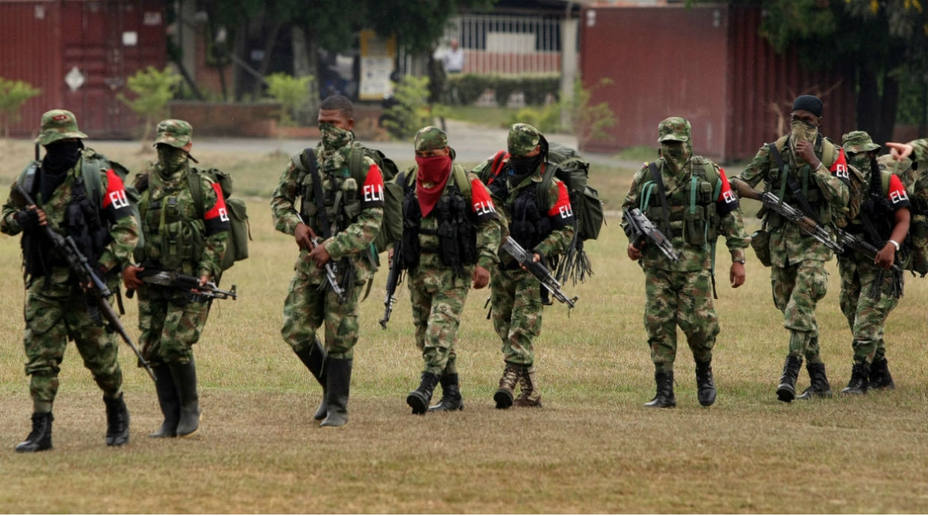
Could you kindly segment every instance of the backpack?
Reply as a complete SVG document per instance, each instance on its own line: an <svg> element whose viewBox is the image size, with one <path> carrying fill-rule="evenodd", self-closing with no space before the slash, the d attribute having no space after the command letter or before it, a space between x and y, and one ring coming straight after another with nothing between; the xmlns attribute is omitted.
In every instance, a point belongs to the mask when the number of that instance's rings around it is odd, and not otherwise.
<svg viewBox="0 0 928 516"><path fill-rule="evenodd" d="M877 162L880 170L887 173L882 174L882 188L884 193L888 191L890 174L898 176L906 190L910 203L910 212L911 216L909 232L902 246L907 254L902 260L904 269L917 273L923 277L928 273L928 177L927 170L923 168L916 169L914 163L907 159L897 162L889 155L883 155L878 158Z"/></svg>
<svg viewBox="0 0 928 516"><path fill-rule="evenodd" d="M226 206L230 224L228 245L221 266L221 270L226 271L236 262L249 258L248 241L252 239L250 231L250 225L244 200L238 198L230 199L233 192L233 179L229 173L216 169L198 169L191 167L187 176L189 189L197 212L202 216L206 210L204 203L205 198L199 176L203 175L212 183L218 183L222 192ZM148 173L136 175L134 191L139 198L148 188Z"/></svg>
<svg viewBox="0 0 928 516"><path fill-rule="evenodd" d="M381 170L384 182L384 212L381 228L373 243L373 255L376 256L402 237L403 229L403 221L402 206L404 193L402 184L397 184L391 180L399 173L397 165L379 150L366 148L356 141L353 145L347 162L351 176L360 184L364 182L367 172L363 166L365 156L373 160ZM311 148L305 148L298 159L301 170L306 173L310 173L307 154L315 150Z"/></svg>
<svg viewBox="0 0 928 516"><path fill-rule="evenodd" d="M546 168L542 182L538 185L537 196L546 205L548 201L547 196L552 181L555 176L564 183L567 188L571 204L575 217L575 234L564 256L554 257L552 265L557 279L562 282L571 279L574 283L585 280L592 272L590 261L583 248L583 241L597 239L605 220L603 206L597 190L588 184L590 164L582 159L579 153L573 149L556 143L549 143L548 162L557 166ZM501 150L475 171L485 184L490 185L504 169L509 157L507 151Z"/></svg>
<svg viewBox="0 0 928 516"><path fill-rule="evenodd" d="M141 230L142 223L138 205L141 195L138 190L128 183L129 170L120 163L111 160L89 148L89 153L84 154L81 171L85 186L96 206L102 206L103 187L99 172L100 169L111 168L123 181L131 215L135 219L139 229L138 241L135 248L140 250L144 245L144 236ZM91 163L95 166L87 166Z"/></svg>

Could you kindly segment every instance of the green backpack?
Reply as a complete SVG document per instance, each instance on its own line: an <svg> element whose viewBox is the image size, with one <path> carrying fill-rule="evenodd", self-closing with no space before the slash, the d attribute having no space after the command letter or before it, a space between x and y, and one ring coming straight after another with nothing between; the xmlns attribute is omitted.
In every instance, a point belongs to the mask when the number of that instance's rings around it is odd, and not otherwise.
<svg viewBox="0 0 928 516"><path fill-rule="evenodd" d="M104 168L108 165L120 178L123 182L132 217L136 220L139 228L141 229L141 216L137 205L142 195L137 189L128 183L129 170L121 164L111 160L91 149L86 149L82 166L82 174L86 188L99 207L102 202L103 188L98 170ZM140 229L136 249L142 249L144 245L144 235Z"/></svg>

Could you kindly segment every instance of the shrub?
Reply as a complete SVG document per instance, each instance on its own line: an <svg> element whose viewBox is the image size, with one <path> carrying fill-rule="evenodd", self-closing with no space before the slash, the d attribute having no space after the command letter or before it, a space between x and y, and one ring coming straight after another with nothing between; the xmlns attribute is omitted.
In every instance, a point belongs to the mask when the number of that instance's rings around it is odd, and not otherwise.
<svg viewBox="0 0 928 516"><path fill-rule="evenodd" d="M294 77L284 73L276 73L265 77L268 87L267 91L275 100L281 104L279 119L281 125L293 125L296 118L301 110L310 102L310 87L313 80L313 76Z"/></svg>
<svg viewBox="0 0 928 516"><path fill-rule="evenodd" d="M143 147L150 138L151 131L156 121L164 117L167 110L167 103L173 96L173 90L181 82L181 76L168 66L163 71L150 66L128 78L128 87L137 97L131 101L121 93L117 97L143 119L145 124L142 136Z"/></svg>
<svg viewBox="0 0 928 516"><path fill-rule="evenodd" d="M5 138L9 138L9 130L11 125L19 121L21 117L21 110L22 106L27 100L40 94L41 90L24 81L14 80L10 80L0 77L0 119L2 119L3 134Z"/></svg>
<svg viewBox="0 0 928 516"><path fill-rule="evenodd" d="M511 94L519 92L524 93L526 104L532 105L543 105L551 94L556 100L559 94L560 82L559 75L555 74L520 75L493 75L463 74L448 77L448 88L455 91L455 95L450 95L450 100L462 105L469 105L475 102L487 89L494 91L497 104L502 107L506 106Z"/></svg>
<svg viewBox="0 0 928 516"><path fill-rule="evenodd" d="M431 123L431 117L428 102L429 92L428 87L429 81L428 77L418 77L406 75L399 83L394 83L394 98L398 103L386 109L383 124L393 137L400 139L407 139L413 136L421 128Z"/></svg>

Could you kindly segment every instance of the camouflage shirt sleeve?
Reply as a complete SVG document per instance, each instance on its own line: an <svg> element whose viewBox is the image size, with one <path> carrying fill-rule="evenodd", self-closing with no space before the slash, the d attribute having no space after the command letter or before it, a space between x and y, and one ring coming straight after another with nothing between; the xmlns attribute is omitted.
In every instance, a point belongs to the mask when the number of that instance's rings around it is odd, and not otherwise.
<svg viewBox="0 0 928 516"><path fill-rule="evenodd" d="M913 146L913 152L910 158L913 161L920 161L925 163L919 166L920 169L924 168L924 164L928 164L928 138L921 139L910 141L908 144Z"/></svg>
<svg viewBox="0 0 928 516"><path fill-rule="evenodd" d="M502 237L502 225L501 218L497 212L488 190L476 174L469 174L468 178L471 182L472 209L478 220L476 242L478 253L477 265L487 269L499 262L498 252Z"/></svg>
<svg viewBox="0 0 928 516"><path fill-rule="evenodd" d="M640 204L639 193L641 188L641 184L649 170L646 162L639 171L634 176L630 187L622 203L622 210L638 208ZM623 229L628 225L623 216L621 223Z"/></svg>
<svg viewBox="0 0 928 516"><path fill-rule="evenodd" d="M757 184L766 179L770 163L769 152L766 144L763 144L755 156L745 168L740 175L740 179L755 189Z"/></svg>
<svg viewBox="0 0 928 516"><path fill-rule="evenodd" d="M375 239L380 231L384 210L384 184L381 171L374 161L369 158L365 157L365 165L369 168L361 189L362 197L361 212L357 219L342 231L336 234L325 242L325 247L332 260L338 260L347 255L359 254L368 248Z"/></svg>
<svg viewBox="0 0 928 516"><path fill-rule="evenodd" d="M98 265L105 270L114 269L120 271L132 261L132 256L140 237L140 229L137 221L132 212L122 179L110 168L100 170L101 180L103 191L101 210L105 218L111 221L110 232L111 241L104 249L98 261Z"/></svg>
<svg viewBox="0 0 928 516"><path fill-rule="evenodd" d="M2 214L0 214L0 232L8 235L15 236L23 230L15 218L16 213L22 208L14 202L12 193L7 199L2 208Z"/></svg>
<svg viewBox="0 0 928 516"><path fill-rule="evenodd" d="M719 196L716 200L717 211L721 215L718 224L718 232L726 238L726 244L733 260L743 260L745 256L744 250L748 245L748 240L744 230L742 211L737 197L733 192L724 170L716 165L721 183Z"/></svg>
<svg viewBox="0 0 928 516"><path fill-rule="evenodd" d="M300 194L300 180L302 173L301 169L296 165L299 155L291 159L288 169L283 172L277 187L272 194L271 209L276 230L292 236L296 227L300 222L299 211L295 204L297 198Z"/></svg>
<svg viewBox="0 0 928 516"><path fill-rule="evenodd" d="M213 279L217 278L222 271L221 265L227 249L230 236L229 230L231 225L227 209L219 183L209 181L206 177L200 176L204 196L203 203L205 211L203 217L206 230L206 236L204 244L204 250L197 267L197 276L207 276Z"/></svg>
<svg viewBox="0 0 928 516"><path fill-rule="evenodd" d="M550 186L548 192L548 206L547 214L554 230L540 243L532 251L545 257L562 253L566 251L572 240L575 232L574 227L575 220L566 186L563 182L555 177Z"/></svg>
<svg viewBox="0 0 928 516"><path fill-rule="evenodd" d="M823 163L813 172L813 176L820 190L831 206L832 210L837 213L845 209L849 201L849 174L845 154L842 148L835 146L836 151L834 159L829 163ZM829 142L825 142L826 145L834 145Z"/></svg>

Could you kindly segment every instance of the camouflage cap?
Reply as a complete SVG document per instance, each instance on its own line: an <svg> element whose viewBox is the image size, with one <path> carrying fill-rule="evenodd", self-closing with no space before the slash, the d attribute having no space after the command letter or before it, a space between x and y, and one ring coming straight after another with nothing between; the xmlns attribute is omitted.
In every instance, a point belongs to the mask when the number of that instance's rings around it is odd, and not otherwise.
<svg viewBox="0 0 928 516"><path fill-rule="evenodd" d="M154 143L156 145L161 143L186 150L191 143L192 131L192 126L184 120L172 119L160 121L157 127L157 137Z"/></svg>
<svg viewBox="0 0 928 516"><path fill-rule="evenodd" d="M511 128L508 134L507 146L509 154L513 156L524 156L534 150L540 143L542 135L540 131L531 125L523 123L516 123Z"/></svg>
<svg viewBox="0 0 928 516"><path fill-rule="evenodd" d="M858 153L879 150L881 146L873 142L869 134L864 131L857 130L844 134L842 138L842 144L846 153Z"/></svg>
<svg viewBox="0 0 928 516"><path fill-rule="evenodd" d="M443 149L448 146L447 134L439 128L432 126L428 126L419 130L415 137L415 151L421 151Z"/></svg>
<svg viewBox="0 0 928 516"><path fill-rule="evenodd" d="M681 117L669 117L660 122L658 129L659 137L658 142L670 141L689 142L691 137L691 125L689 121Z"/></svg>
<svg viewBox="0 0 928 516"><path fill-rule="evenodd" d="M71 138L84 139L88 136L78 129L76 118L72 112L62 109L55 109L47 112L42 115L40 133L36 141L40 144L44 146L59 140Z"/></svg>

